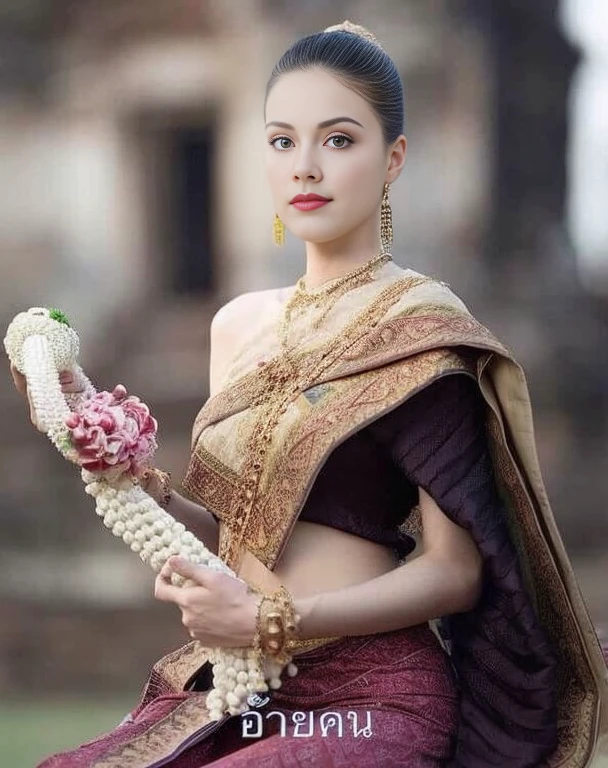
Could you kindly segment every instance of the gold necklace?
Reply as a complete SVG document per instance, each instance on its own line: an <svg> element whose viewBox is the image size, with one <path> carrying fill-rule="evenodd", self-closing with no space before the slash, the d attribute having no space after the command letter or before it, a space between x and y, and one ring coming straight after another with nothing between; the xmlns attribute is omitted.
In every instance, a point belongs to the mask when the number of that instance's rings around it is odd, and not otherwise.
<svg viewBox="0 0 608 768"><path fill-rule="evenodd" d="M311 305L318 309L325 305L323 311L315 320L311 321L310 330L316 330L324 318L342 295L353 288L359 283L362 285L370 281L373 277L373 272L376 267L392 260L392 254L383 251L344 275L329 281L318 288L310 290L306 289L304 276L300 277L296 284L296 289L286 304L279 328L279 336L283 352L288 350L288 331L292 314L295 310L307 308Z"/></svg>

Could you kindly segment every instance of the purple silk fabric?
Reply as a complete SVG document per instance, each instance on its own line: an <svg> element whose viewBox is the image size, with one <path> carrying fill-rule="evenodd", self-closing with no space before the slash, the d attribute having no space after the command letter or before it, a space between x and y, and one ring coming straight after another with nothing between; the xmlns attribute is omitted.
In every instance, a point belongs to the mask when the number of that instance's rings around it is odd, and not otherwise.
<svg viewBox="0 0 608 768"><path fill-rule="evenodd" d="M457 726L459 694L455 677L448 658L432 631L425 624L390 632L344 638L297 656L298 674L292 678L285 676L281 689L269 692L270 700L254 710L260 714L261 733L252 737L243 736L243 716L229 717L213 732L162 765L168 768L250 768L254 766L261 768L395 768L440 768L452 754ZM90 768L171 713L184 698L198 696L203 708L206 692L163 693L160 689L156 698L133 712L132 721L123 723L111 732L80 747L48 758L38 768ZM342 721L342 736L335 718L333 727L327 721L330 713L338 713ZM149 763L129 762L132 768L148 768ZM281 732L281 716L270 712L285 714L285 730ZM370 729L366 736L364 729L367 724Z"/></svg>
<svg viewBox="0 0 608 768"><path fill-rule="evenodd" d="M460 682L462 699L456 752L450 766L461 768L531 768L540 764L557 746L556 663L552 647L535 614L524 584L516 553L507 528L505 510L499 496L485 434L485 403L475 381L464 374L451 374L436 381L367 428L377 441L378 449L387 453L413 484L423 487L450 519L469 530L484 560L484 592L474 610L443 618L442 626Z"/></svg>
<svg viewBox="0 0 608 768"><path fill-rule="evenodd" d="M385 451L379 451L370 426L361 429L338 446L329 456L322 467L299 515L298 520L325 524L354 534L394 549L399 558L403 558L415 548L415 540L398 529L418 498L417 488L407 478L401 468L394 463ZM392 418L392 413L382 418Z"/></svg>

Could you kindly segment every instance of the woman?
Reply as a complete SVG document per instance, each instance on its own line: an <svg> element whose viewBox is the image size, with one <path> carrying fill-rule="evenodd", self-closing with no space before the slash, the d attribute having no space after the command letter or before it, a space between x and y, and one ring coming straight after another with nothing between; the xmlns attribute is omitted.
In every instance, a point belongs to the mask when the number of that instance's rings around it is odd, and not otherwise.
<svg viewBox="0 0 608 768"><path fill-rule="evenodd" d="M156 581L156 597L175 602L194 641L156 663L138 706L115 730L77 749L48 758L40 768L289 766L456 766L463 768L594 765L606 753L608 690L606 667L547 501L535 451L529 397L523 373L507 349L476 321L446 285L395 264L390 255L392 233L388 188L400 175L405 159L402 83L392 61L367 30L346 23L297 41L276 64L266 91L267 171L276 208L276 239L280 242L283 223L306 244L306 272L296 286L241 295L219 310L211 326L211 392L194 425L191 460L181 494L167 490L160 472L147 488L243 578L267 590L286 585L301 620L294 653L299 674L250 703L265 729L252 739L242 716L209 723L203 703L211 678L204 647L250 645L255 637L257 600L240 581L179 561L169 561ZM399 527L418 515L421 554L408 558L416 542ZM197 584L180 590L169 583L174 570ZM289 730L279 730L281 715L292 721ZM298 202L298 195L317 196L317 203ZM440 618L436 635L428 625Z"/></svg>

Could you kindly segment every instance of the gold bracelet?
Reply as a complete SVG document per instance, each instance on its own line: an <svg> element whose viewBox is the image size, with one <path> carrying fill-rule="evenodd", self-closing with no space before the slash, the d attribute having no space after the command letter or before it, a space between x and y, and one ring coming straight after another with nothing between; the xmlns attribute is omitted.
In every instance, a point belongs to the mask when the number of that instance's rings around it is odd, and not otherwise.
<svg viewBox="0 0 608 768"><path fill-rule="evenodd" d="M259 655L269 655L278 662L284 664L291 660L291 655L287 649L297 638L299 630L300 616L295 613L292 596L286 588L282 586L269 596L264 594L258 605L256 620L256 631L254 639L254 647Z"/></svg>
<svg viewBox="0 0 608 768"><path fill-rule="evenodd" d="M285 632L288 636L288 639L291 639L299 633L301 619L300 615L296 613L292 596L285 586L281 585L273 594L273 599L279 604L283 617L283 621Z"/></svg>
<svg viewBox="0 0 608 768"><path fill-rule="evenodd" d="M139 484L146 493L153 476L159 482L160 491L160 497L156 501L162 508L166 508L170 501L172 493L171 484L171 473L166 472L155 467L150 468L146 468L142 473L139 479Z"/></svg>

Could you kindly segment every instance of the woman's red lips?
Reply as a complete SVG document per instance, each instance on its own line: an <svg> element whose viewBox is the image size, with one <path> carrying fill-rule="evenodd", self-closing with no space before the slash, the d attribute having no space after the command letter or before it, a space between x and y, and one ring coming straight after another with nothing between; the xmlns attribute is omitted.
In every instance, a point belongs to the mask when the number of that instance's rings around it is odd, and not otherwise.
<svg viewBox="0 0 608 768"><path fill-rule="evenodd" d="M296 209L303 211L309 211L321 207L330 202L330 199L321 196L313 193L301 194L295 196L290 202Z"/></svg>
<svg viewBox="0 0 608 768"><path fill-rule="evenodd" d="M312 193L306 194L299 194L294 197L290 202L291 204L299 202L303 202L318 201L329 202L331 199Z"/></svg>

